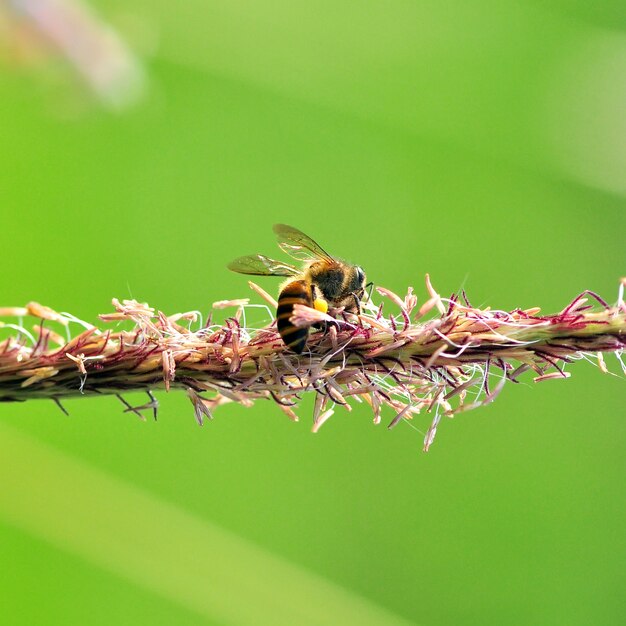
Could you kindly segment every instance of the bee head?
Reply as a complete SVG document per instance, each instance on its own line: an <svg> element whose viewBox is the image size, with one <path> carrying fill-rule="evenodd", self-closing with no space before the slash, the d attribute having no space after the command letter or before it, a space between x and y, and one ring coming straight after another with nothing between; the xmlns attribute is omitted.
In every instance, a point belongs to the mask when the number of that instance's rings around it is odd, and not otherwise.
<svg viewBox="0 0 626 626"><path fill-rule="evenodd" d="M352 270L349 274L349 279L346 286L346 291L360 299L364 291L365 283L366 279L364 270L359 266L353 266Z"/></svg>
<svg viewBox="0 0 626 626"><path fill-rule="evenodd" d="M363 289L365 285L365 281L366 279L364 271L360 266L355 266L355 275L353 280L354 284L353 285L353 289L356 290Z"/></svg>

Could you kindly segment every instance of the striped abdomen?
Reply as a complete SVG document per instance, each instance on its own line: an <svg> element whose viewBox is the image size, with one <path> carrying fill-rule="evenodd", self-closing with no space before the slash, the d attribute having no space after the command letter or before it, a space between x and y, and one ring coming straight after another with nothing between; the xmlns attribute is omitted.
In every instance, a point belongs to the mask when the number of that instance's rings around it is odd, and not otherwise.
<svg viewBox="0 0 626 626"><path fill-rule="evenodd" d="M286 285L279 294L277 310L277 327L283 341L290 349L298 354L302 353L305 347L308 335L308 327L299 328L292 324L288 319L292 316L294 304L300 304L312 307L313 303L312 288L311 284L304 280L295 280Z"/></svg>

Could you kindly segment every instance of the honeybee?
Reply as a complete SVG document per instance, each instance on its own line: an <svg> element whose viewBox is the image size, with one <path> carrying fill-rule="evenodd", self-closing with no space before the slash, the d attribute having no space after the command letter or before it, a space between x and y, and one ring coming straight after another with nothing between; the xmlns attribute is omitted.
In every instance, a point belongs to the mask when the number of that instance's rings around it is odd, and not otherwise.
<svg viewBox="0 0 626 626"><path fill-rule="evenodd" d="M342 307L347 312L360 313L360 302L365 292L365 274L362 268L337 259L330 255L313 240L298 229L284 224L276 224L273 229L277 236L279 247L293 258L304 263L303 268L299 269L287 263L275 260L261 254L239 257L227 265L230 270L243 274L267 276L281 276L290 278L282 286L279 294L276 317L278 330L283 341L289 349L298 354L302 353L305 347L309 329L297 327L289 321L292 315L295 304L302 304L326 312L330 306L336 308Z"/></svg>

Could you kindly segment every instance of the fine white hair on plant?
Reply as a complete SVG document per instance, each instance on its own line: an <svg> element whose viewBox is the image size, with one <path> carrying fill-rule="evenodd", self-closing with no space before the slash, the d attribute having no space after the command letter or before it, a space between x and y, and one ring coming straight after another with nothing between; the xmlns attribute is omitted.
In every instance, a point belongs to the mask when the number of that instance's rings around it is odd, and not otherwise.
<svg viewBox="0 0 626 626"><path fill-rule="evenodd" d="M426 276L427 299L420 307L411 287L403 297L379 286L380 303L364 300L359 316L334 309L329 314L296 304L290 321L296 326L311 327L306 351L300 356L288 351L277 331L274 318L258 326L248 320L260 311L271 317L277 301L254 283L249 285L266 303L250 303L249 298L216 301L205 325L198 310L168 316L137 300L113 300L114 312L101 315L102 329L34 302L24 307L0 308L0 317L18 318L18 322L0 323L0 401L8 402L42 398L52 399L62 410L64 397L115 394L130 412L153 411L156 417L157 402L153 389L186 389L199 424L213 417L216 408L231 401L249 407L258 399L271 399L291 420L298 421L297 407L304 393L315 396L312 429L315 433L338 409L350 411L353 401L369 404L375 425L387 418L388 429L425 412L431 420L424 438L424 449L428 451L442 419L492 402L508 383L517 383L526 372L534 372L534 382L569 377L568 365L579 359L591 360L604 372L609 371L603 354L612 352L626 374L621 357L626 343L626 307L623 300L625 278L620 285L617 303L612 307L592 291L584 291L555 315L541 315L538 307L508 311L473 308L464 292L442 299ZM144 390L150 401L140 406L131 406L121 394ZM235 310L221 322L213 322L213 312ZM76 327L79 333L65 337L53 328L69 332ZM36 318L37 323L27 330L24 318ZM399 311L391 314L384 312L389 305Z"/></svg>

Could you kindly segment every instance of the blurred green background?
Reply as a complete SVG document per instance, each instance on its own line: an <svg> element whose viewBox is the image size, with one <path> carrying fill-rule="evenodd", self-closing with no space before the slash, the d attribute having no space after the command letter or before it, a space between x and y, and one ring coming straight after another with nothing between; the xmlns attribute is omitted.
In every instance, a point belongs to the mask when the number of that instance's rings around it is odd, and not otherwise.
<svg viewBox="0 0 626 626"><path fill-rule="evenodd" d="M47 41L46 23L22 16L4 2L0 83L0 307L38 301L90 321L111 309L110 298L134 297L169 313L197 308L207 313L213 301L250 296L245 278L225 271L227 260L251 252L277 253L270 225L285 221L311 234L330 251L363 265L374 282L401 293L412 284L423 302L426 271L443 295L464 287L473 304L505 308L538 306L555 313L586 288L614 302L619 278L626 272L626 16L623 1L413 2L172 2L99 0L90 19L126 42L131 81L94 91L87 80L107 59L89 58L87 74ZM296 425L270 404L222 407L213 421L199 429L184 393L160 393L160 421L140 422L112 398L67 401L70 418L46 401L0 406L0 602L3 624L427 624L576 625L624 623L625 508L623 490L625 464L624 379L616 359L607 358L613 377L584 362L572 366L569 380L507 386L495 404L442 423L431 453L420 452L429 415L392 430L373 426L367 406L335 415L316 436L310 433L311 402L304 404ZM272 292L279 286L269 278L262 286Z"/></svg>

